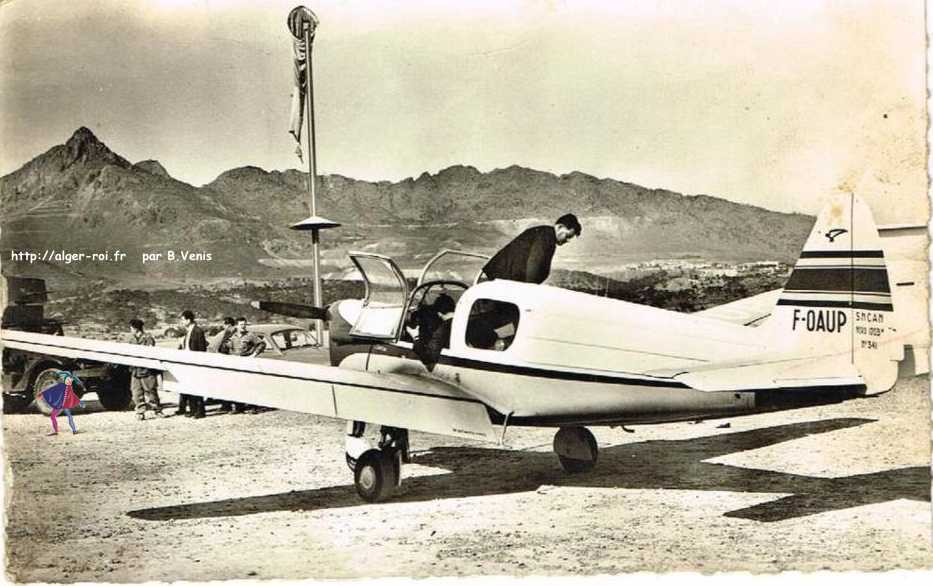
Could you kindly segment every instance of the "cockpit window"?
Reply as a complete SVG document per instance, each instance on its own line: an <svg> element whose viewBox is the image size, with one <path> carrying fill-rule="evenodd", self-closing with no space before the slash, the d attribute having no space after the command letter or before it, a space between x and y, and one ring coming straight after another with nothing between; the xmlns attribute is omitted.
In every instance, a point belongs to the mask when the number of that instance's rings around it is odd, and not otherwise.
<svg viewBox="0 0 933 586"><path fill-rule="evenodd" d="M466 285L453 281L436 281L419 285L412 293L406 315L404 327L400 336L400 340L410 342L417 338L428 339L433 328L429 323L427 328L421 328L428 322L436 322L440 313L446 314L453 311L460 297L466 289ZM423 329L429 331L426 337ZM448 347L449 343L443 347Z"/></svg>
<svg viewBox="0 0 933 586"><path fill-rule="evenodd" d="M460 281L466 286L472 285L480 274L483 267L488 261L490 257L483 254L454 250L444 250L431 259L424 267L418 280L418 284L441 280L446 281Z"/></svg>
<svg viewBox="0 0 933 586"><path fill-rule="evenodd" d="M466 343L469 347L489 350L502 351L506 350L513 342L519 325L519 308L514 304L506 302L488 299L479 299L474 302L469 315L466 331Z"/></svg>

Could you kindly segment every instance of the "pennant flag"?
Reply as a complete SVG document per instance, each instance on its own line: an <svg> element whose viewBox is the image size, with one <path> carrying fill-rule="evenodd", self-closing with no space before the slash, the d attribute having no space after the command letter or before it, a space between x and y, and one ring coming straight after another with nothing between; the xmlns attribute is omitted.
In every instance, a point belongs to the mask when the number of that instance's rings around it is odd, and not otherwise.
<svg viewBox="0 0 933 586"><path fill-rule="evenodd" d="M310 10L303 6L299 6L292 10L288 17L288 26L293 38L293 57L294 85L291 97L291 109L289 123L289 132L297 142L296 155L303 161L301 146L302 127L304 123L305 105L307 86L307 75L309 63L309 48L305 40L305 33L307 29L309 41L313 39L318 20Z"/></svg>
<svg viewBox="0 0 933 586"><path fill-rule="evenodd" d="M293 39L294 65L294 85L291 96L291 107L289 123L289 132L297 142L296 155L302 161L301 138L305 108L305 92L306 82L305 78L307 62L303 40Z"/></svg>

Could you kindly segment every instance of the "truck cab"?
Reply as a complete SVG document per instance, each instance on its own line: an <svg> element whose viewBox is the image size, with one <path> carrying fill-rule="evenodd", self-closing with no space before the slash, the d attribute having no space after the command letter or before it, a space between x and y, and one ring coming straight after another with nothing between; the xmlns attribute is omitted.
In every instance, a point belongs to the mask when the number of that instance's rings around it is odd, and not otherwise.
<svg viewBox="0 0 933 586"><path fill-rule="evenodd" d="M96 393L101 404L105 409L118 410L128 408L131 399L128 372L125 367L107 365L86 360L75 359L4 348L2 352L2 383L4 412L20 412L32 406L47 414L50 408L40 400L35 399L36 395L47 386L57 381L56 371L63 370L74 373L87 386L75 388L79 396L89 392ZM9 276L4 276L0 281L0 305L2 309L2 329L23 331L63 336L63 325L61 321L44 317L44 307L48 300L48 293L44 279Z"/></svg>

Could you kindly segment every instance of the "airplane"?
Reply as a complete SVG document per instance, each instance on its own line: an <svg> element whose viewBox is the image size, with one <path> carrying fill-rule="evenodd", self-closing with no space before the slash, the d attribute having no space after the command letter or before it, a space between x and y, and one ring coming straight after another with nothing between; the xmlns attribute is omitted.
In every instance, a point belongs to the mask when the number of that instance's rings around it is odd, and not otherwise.
<svg viewBox="0 0 933 586"><path fill-rule="evenodd" d="M413 430L503 444L509 426L557 427L552 446L562 467L568 474L592 471L598 459L597 441L587 426L624 426L729 417L839 402L884 393L894 385L906 347L913 352L915 374L929 370L922 348L929 345L921 280L891 284L882 241L868 206L853 194L836 196L820 213L784 288L699 312L685 314L548 286L500 280L428 278L445 261L485 260L483 255L450 251L441 252L427 263L413 289L393 259L374 253L352 252L349 256L366 283L364 299L341 300L326 307L255 301L261 309L329 322L328 365L193 352L13 331L0 332L0 345L21 350L160 370L166 390L344 419L347 423L346 456L358 495L370 503L388 500L401 484L402 465L410 461L408 431ZM453 302L447 344L427 360L418 315L429 314L442 296ZM378 442L367 439L366 425L379 425ZM902 301L913 313L893 312Z"/></svg>

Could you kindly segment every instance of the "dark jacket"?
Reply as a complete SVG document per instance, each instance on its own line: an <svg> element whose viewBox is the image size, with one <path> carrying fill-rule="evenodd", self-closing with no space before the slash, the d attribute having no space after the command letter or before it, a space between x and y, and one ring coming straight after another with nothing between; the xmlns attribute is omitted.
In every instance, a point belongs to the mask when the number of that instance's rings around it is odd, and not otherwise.
<svg viewBox="0 0 933 586"><path fill-rule="evenodd" d="M489 279L502 279L539 284L546 280L550 272L551 262L557 246L555 229L551 224L527 229L505 246L488 261L483 270Z"/></svg>
<svg viewBox="0 0 933 586"><path fill-rule="evenodd" d="M224 328L208 341L207 351L215 353L230 354L230 347L229 340L233 333L233 329L229 328Z"/></svg>
<svg viewBox="0 0 933 586"><path fill-rule="evenodd" d="M420 335L413 345L414 352L425 365L429 371L432 371L440 358L442 350L450 346L451 329L453 320L451 319L443 320L439 319L435 327L424 335Z"/></svg>
<svg viewBox="0 0 933 586"><path fill-rule="evenodd" d="M208 344L203 330L195 324L188 340L188 348L184 347L185 340L183 336L181 343L181 349L184 349L194 351L207 351Z"/></svg>

